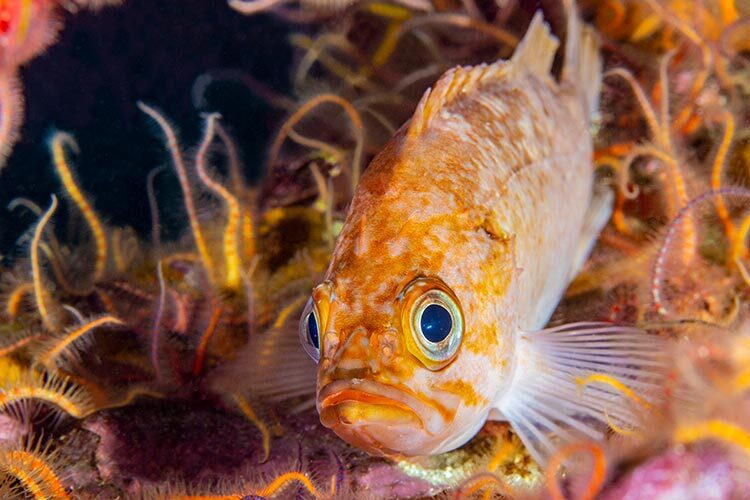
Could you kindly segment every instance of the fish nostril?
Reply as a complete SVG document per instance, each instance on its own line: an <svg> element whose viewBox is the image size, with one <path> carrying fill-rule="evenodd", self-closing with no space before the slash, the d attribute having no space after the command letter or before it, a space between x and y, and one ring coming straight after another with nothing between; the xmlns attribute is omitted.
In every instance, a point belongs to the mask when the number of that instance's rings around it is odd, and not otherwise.
<svg viewBox="0 0 750 500"><path fill-rule="evenodd" d="M397 335L395 329L391 328L381 332L375 333L371 336L370 343L372 351L374 357L376 357L383 363L388 363L392 360L396 353L398 348L397 341Z"/></svg>

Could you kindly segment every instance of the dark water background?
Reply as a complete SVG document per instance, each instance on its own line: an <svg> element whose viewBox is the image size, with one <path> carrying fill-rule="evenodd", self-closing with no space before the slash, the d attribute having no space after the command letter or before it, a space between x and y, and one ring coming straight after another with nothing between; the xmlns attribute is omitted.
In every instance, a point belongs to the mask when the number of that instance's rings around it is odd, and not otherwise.
<svg viewBox="0 0 750 500"><path fill-rule="evenodd" d="M65 16L65 25L57 43L21 70L27 105L22 135L0 177L0 253L26 252L14 244L19 235L37 220L26 210L18 209L12 213L5 208L11 199L22 196L48 207L51 193L63 194L53 170L46 142L54 128L72 133L82 148L79 156L70 155L80 183L101 215L113 225L131 225L144 236L151 230L145 186L147 174L152 168L169 163L160 130L135 106L139 99L162 111L177 128L183 147L192 149L201 131L200 111L218 111L239 145L248 174L257 177L269 139L282 116L240 83L227 81L214 84L206 94L208 108L196 111L191 101L191 90L197 76L216 69L240 69L282 94L288 93L288 75L292 55L287 39L289 25L270 16L243 17L229 8L224 0L127 0L123 6ZM171 169L157 177L156 187L168 237L174 237L185 222L177 181ZM62 204L55 219L64 222L66 203Z"/></svg>

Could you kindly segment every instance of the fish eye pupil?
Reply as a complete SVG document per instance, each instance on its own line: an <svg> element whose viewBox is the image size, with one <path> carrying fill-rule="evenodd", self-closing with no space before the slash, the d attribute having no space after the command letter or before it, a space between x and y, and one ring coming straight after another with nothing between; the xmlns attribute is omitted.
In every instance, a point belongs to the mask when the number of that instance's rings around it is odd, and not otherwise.
<svg viewBox="0 0 750 500"><path fill-rule="evenodd" d="M450 333L453 327L453 320L449 311L443 306L439 304L429 304L423 311L420 320L420 325L423 336L429 341L434 343L438 343L444 340Z"/></svg>
<svg viewBox="0 0 750 500"><path fill-rule="evenodd" d="M317 349L319 349L319 336L317 320L315 316L314 312L309 312L307 319L307 326L308 336L311 344Z"/></svg>

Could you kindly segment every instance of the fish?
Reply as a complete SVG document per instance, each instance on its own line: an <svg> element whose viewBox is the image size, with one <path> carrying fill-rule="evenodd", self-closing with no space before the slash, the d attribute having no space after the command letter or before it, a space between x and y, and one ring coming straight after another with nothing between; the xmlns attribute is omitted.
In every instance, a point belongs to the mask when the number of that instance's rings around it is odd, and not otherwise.
<svg viewBox="0 0 750 500"><path fill-rule="evenodd" d="M377 456L419 456L443 453L462 446L476 434L488 419L508 421L536 461L543 464L562 444L583 438L600 440L607 425L637 428L643 416L626 393L630 390L645 399L658 399L664 364L662 340L637 328L597 323L578 323L544 329L572 278L582 266L611 213L612 194L594 183L591 122L597 111L602 69L596 33L579 21L574 8L569 8L563 67L558 80L550 72L559 43L538 11L511 59L450 69L423 95L413 115L372 160L358 184L322 282L315 287L299 321L299 340L317 365L316 404L321 423L349 443ZM580 383L594 373L618 383Z"/></svg>

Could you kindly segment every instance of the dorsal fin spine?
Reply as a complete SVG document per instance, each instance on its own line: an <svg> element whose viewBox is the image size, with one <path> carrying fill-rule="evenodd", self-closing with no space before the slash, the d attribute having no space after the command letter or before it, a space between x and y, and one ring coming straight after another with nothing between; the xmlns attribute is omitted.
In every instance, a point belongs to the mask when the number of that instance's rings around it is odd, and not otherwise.
<svg viewBox="0 0 750 500"><path fill-rule="evenodd" d="M579 19L574 0L565 0L564 4L568 18L564 63L562 73L562 80L568 83L580 93L587 115L591 116L597 112L601 83L602 63L599 54L599 42L595 32L590 26L583 25Z"/></svg>
<svg viewBox="0 0 750 500"><path fill-rule="evenodd" d="M407 137L412 138L420 136L428 127L431 121L438 115L440 111L461 93L473 90L482 83L498 77L510 71L530 72L541 77L548 77L559 42L551 33L548 25L544 23L541 10L535 15L527 32L510 61L499 60L491 64L482 64L475 66L455 67L447 71L438 81L433 88L423 95L408 128Z"/></svg>
<svg viewBox="0 0 750 500"><path fill-rule="evenodd" d="M482 64L475 66L459 66L449 69L438 81L432 89L428 89L423 95L412 118L408 131L408 137L417 137L425 131L432 119L448 104L460 94L474 89L482 82L499 74L506 65L506 61L498 61L492 64Z"/></svg>
<svg viewBox="0 0 750 500"><path fill-rule="evenodd" d="M514 53L512 59L513 66L519 70L523 70L528 71L541 77L545 77L549 75L551 68L559 43L558 39L551 34L549 26L543 20L542 11L537 11L532 20L527 32Z"/></svg>

